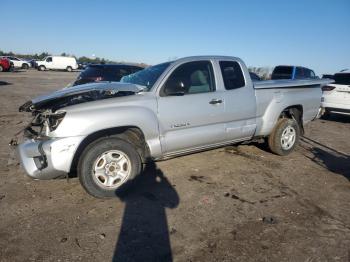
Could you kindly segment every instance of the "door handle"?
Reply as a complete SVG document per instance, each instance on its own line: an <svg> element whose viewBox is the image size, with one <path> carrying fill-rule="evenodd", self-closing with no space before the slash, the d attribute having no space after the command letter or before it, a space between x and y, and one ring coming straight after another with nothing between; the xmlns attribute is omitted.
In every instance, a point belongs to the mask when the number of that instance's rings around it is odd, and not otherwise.
<svg viewBox="0 0 350 262"><path fill-rule="evenodd" d="M214 105L215 104L219 104L223 102L221 99L213 99L208 103Z"/></svg>

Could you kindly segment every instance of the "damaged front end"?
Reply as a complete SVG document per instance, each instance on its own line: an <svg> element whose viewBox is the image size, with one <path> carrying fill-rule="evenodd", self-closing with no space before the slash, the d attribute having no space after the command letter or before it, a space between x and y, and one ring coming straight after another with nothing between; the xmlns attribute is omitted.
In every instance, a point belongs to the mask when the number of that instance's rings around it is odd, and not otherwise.
<svg viewBox="0 0 350 262"><path fill-rule="evenodd" d="M23 134L25 138L30 139L34 139L41 140L47 138L48 134L56 129L65 116L66 112L53 112L50 110L46 110L46 111L38 113L36 113L30 122L23 130Z"/></svg>
<svg viewBox="0 0 350 262"><path fill-rule="evenodd" d="M10 144L17 146L18 155L20 156L21 165L29 176L35 179L49 179L68 176L70 165L75 151L71 151L77 147L83 138L84 137L64 138L49 137L49 133L55 130L66 115L66 112L62 111L53 111L49 109L44 110L35 110L32 112L33 118L26 127L16 134L16 138L11 140ZM24 141L18 144L17 136L22 133L23 135ZM74 144L77 146L73 148Z"/></svg>
<svg viewBox="0 0 350 262"><path fill-rule="evenodd" d="M144 87L132 84L114 83L95 83L75 87L62 89L47 95L41 96L25 103L19 107L19 112L31 112L33 117L32 120L24 130L24 137L27 138L41 139L47 137L49 133L55 130L59 125L63 119L66 113L62 108L88 102L118 97L133 95L141 91L143 91Z"/></svg>
<svg viewBox="0 0 350 262"><path fill-rule="evenodd" d="M65 176L70 172L71 164L74 158L74 155L79 145L86 136L60 137L56 137L52 132L56 130L65 117L67 117L66 107L83 103L129 95L133 95L143 90L142 87L136 85L113 83L101 83L99 84L91 84L70 88L62 89L51 94L39 97L27 102L20 107L18 111L25 112L30 112L32 115L32 119L26 127L16 134L16 138L11 141L10 145L16 145L22 165L29 176L36 179L50 179ZM17 136L23 132L24 142L17 144Z"/></svg>

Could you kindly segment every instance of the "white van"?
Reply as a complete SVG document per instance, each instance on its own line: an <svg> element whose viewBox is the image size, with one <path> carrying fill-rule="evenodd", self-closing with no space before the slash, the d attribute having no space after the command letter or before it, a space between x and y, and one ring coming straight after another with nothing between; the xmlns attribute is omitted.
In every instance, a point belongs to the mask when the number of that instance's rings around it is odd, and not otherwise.
<svg viewBox="0 0 350 262"><path fill-rule="evenodd" d="M45 60L40 61L36 61L37 67L39 71L50 70L65 70L69 72L78 69L78 65L76 60L74 57L54 56L49 56L44 59Z"/></svg>

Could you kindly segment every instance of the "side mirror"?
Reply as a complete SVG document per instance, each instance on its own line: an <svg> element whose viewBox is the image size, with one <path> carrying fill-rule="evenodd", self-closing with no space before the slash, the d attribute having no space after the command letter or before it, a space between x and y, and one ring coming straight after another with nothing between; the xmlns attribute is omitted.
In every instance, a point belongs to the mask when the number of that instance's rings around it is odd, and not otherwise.
<svg viewBox="0 0 350 262"><path fill-rule="evenodd" d="M184 83L180 81L176 80L173 80L169 79L166 84L164 89L164 93L168 96L183 96L185 93L184 87Z"/></svg>

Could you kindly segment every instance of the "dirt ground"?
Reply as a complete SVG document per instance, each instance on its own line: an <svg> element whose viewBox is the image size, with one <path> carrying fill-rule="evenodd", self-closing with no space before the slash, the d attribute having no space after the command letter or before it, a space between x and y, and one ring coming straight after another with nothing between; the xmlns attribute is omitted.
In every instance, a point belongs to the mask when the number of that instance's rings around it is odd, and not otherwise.
<svg viewBox="0 0 350 262"><path fill-rule="evenodd" d="M307 125L305 135L296 151L287 157L275 156L260 146L252 144L227 147L164 161L149 165L126 194L115 199L102 200L91 197L83 190L77 178L46 181L35 181L26 176L8 143L16 132L25 125L28 115L18 112L18 107L34 96L63 87L76 77L78 73L54 72L41 72L29 70L9 73L0 73L0 123L1 127L0 150L0 261L200 261L350 261L350 116L334 115L328 120L317 120Z"/></svg>

